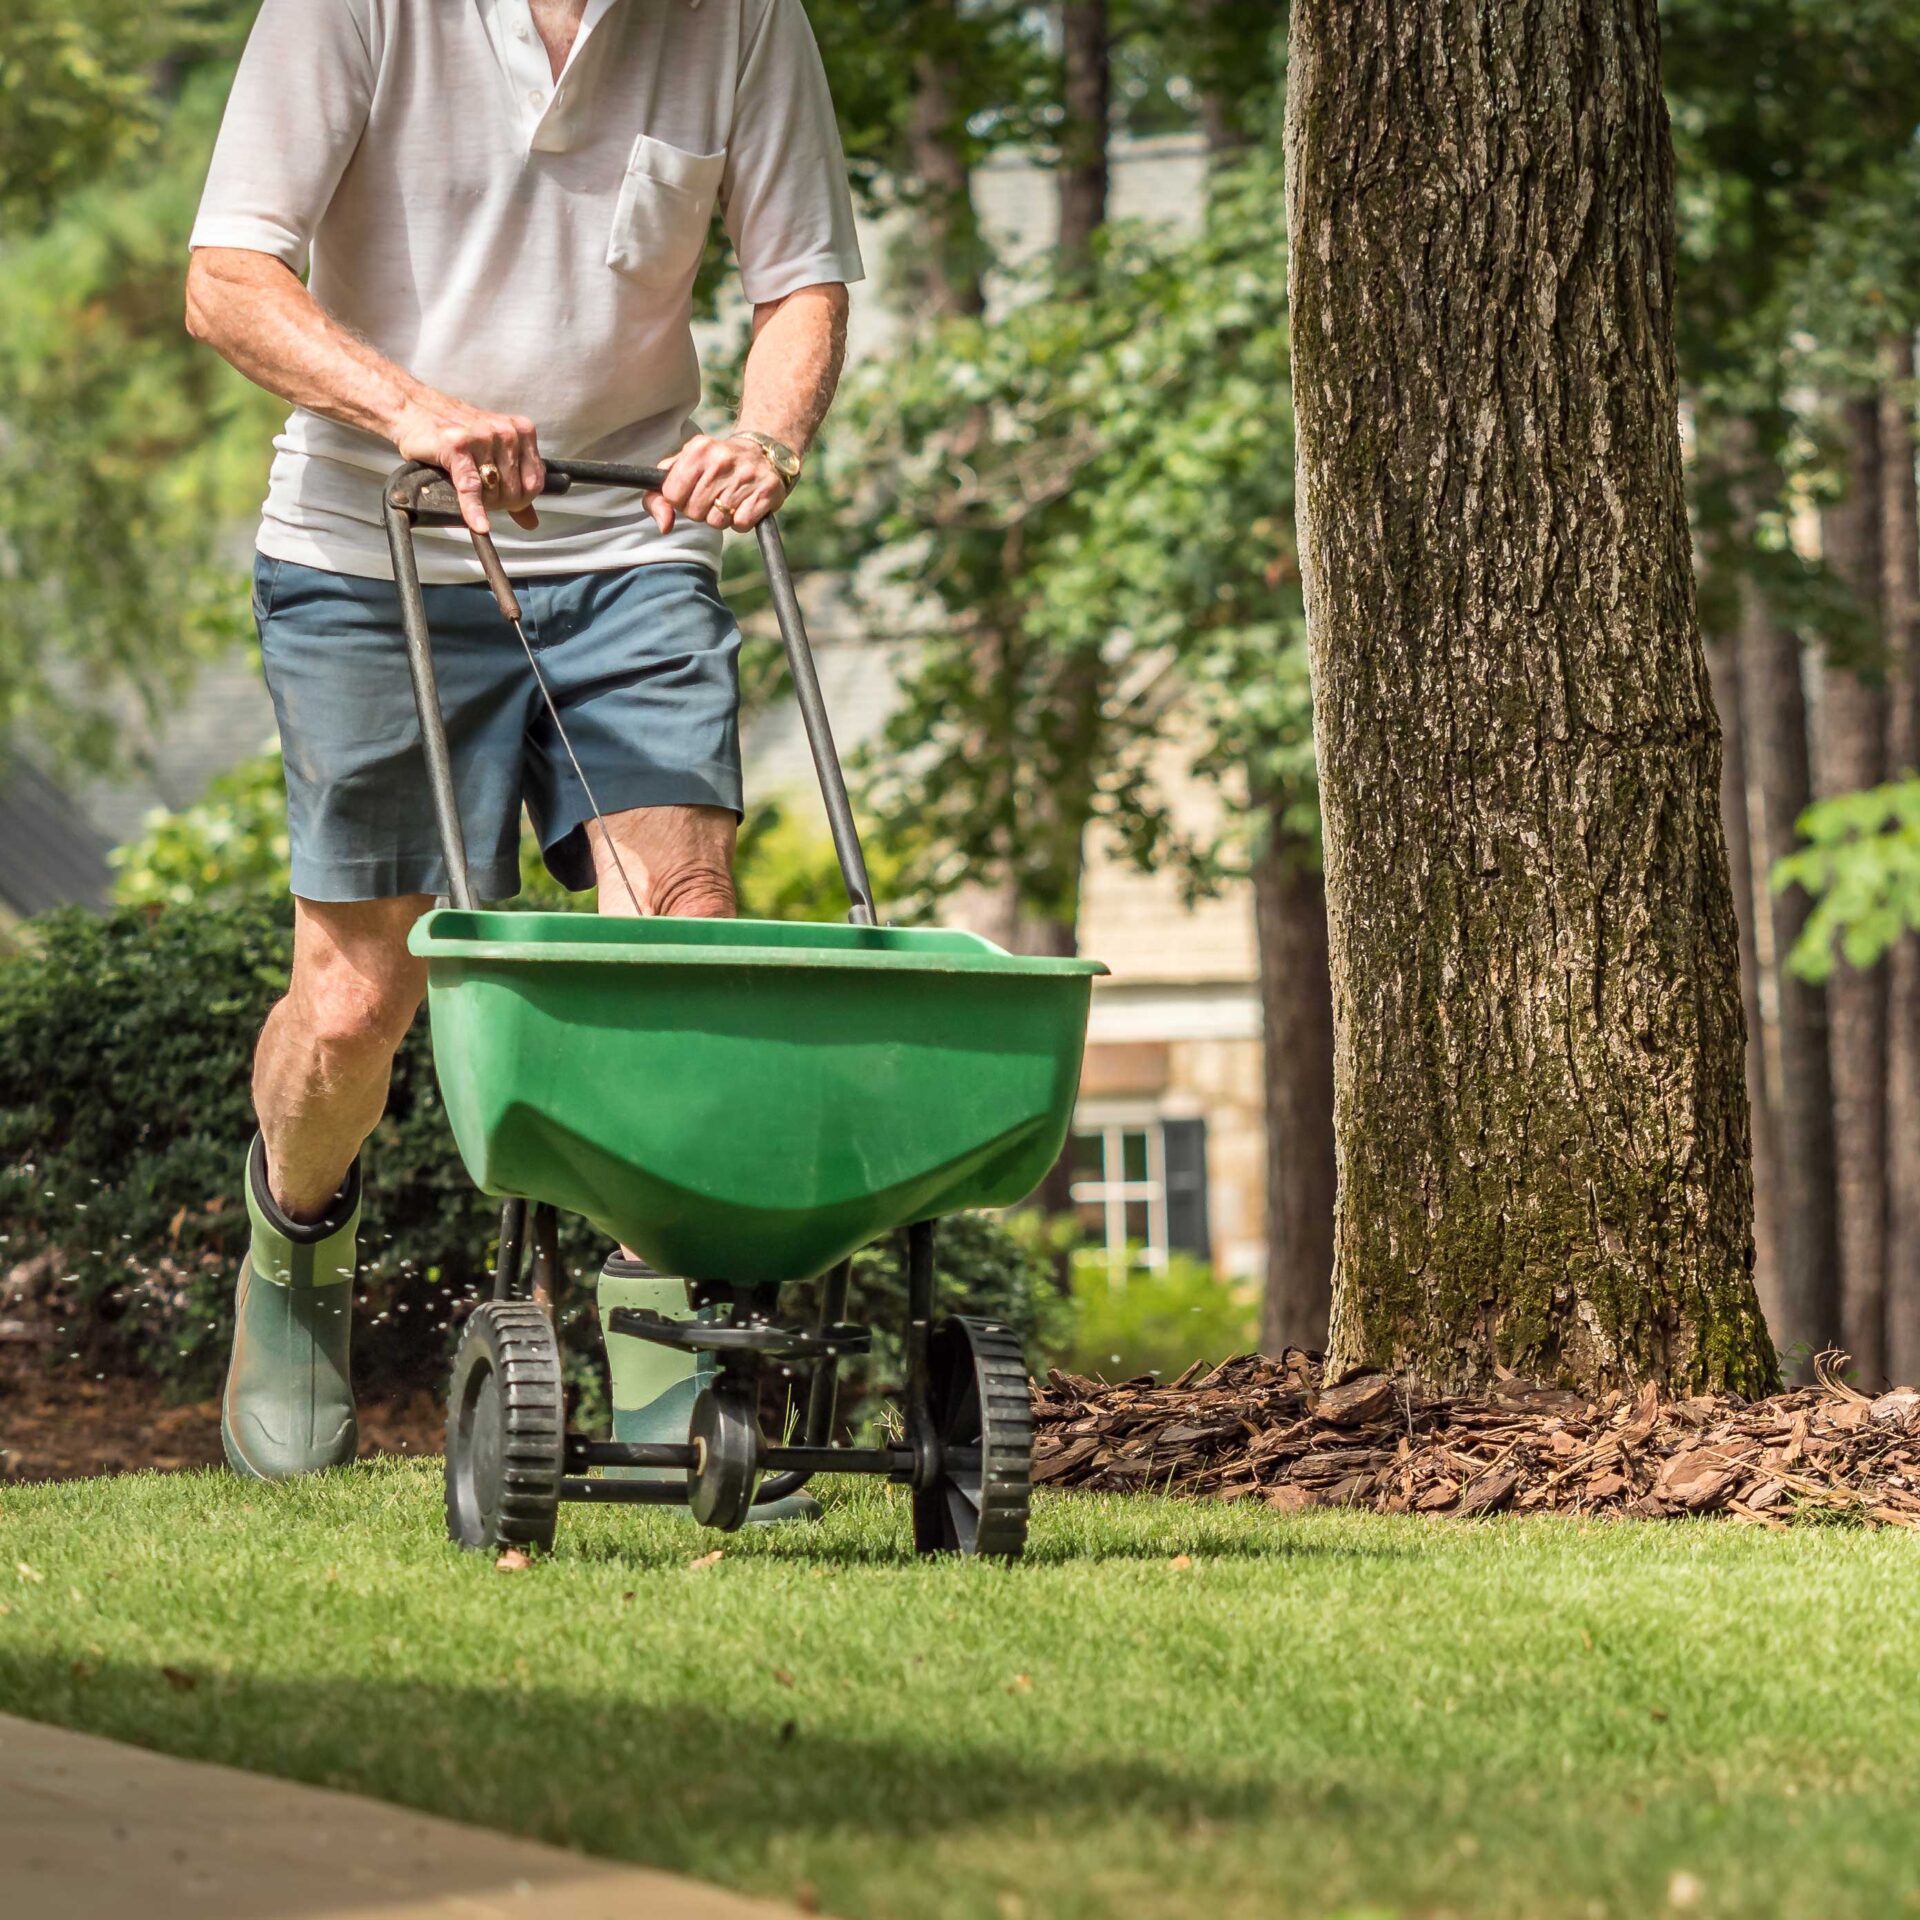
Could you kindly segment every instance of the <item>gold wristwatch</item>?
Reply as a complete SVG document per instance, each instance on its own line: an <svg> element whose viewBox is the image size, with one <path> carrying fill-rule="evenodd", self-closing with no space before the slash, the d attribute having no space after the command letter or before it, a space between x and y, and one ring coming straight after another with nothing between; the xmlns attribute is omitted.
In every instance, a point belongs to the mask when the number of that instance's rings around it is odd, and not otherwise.
<svg viewBox="0 0 1920 1920"><path fill-rule="evenodd" d="M758 447L782 479L789 494L797 482L802 468L802 457L789 445L771 436L754 430L741 428L736 430L728 437L747 440Z"/></svg>

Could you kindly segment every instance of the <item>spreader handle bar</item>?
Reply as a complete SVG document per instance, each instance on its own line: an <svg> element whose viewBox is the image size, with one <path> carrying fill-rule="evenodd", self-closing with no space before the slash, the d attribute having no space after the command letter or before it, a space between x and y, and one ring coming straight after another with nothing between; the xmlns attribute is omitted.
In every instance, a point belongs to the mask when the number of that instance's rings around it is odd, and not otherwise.
<svg viewBox="0 0 1920 1920"><path fill-rule="evenodd" d="M384 492L384 517L436 822L448 871L450 898L456 907L471 909L474 904L413 539L414 527L463 525L459 495L443 469L409 461L390 475ZM870 881L803 618L775 518L770 513L755 530L850 909L848 919L856 925L878 925ZM544 495L564 494L578 484L656 491L666 479L663 469L593 461L547 462ZM503 611L516 601L489 541L475 538L476 552Z"/></svg>

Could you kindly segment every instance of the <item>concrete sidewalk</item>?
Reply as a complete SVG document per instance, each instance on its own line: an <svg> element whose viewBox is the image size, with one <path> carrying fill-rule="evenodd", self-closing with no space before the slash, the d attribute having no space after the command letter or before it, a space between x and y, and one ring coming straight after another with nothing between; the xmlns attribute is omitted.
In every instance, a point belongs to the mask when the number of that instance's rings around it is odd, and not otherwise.
<svg viewBox="0 0 1920 1920"><path fill-rule="evenodd" d="M26 1920L400 1920L790 1920L790 1910L647 1870L618 1866L350 1795L188 1761L0 1714L0 1912Z"/></svg>

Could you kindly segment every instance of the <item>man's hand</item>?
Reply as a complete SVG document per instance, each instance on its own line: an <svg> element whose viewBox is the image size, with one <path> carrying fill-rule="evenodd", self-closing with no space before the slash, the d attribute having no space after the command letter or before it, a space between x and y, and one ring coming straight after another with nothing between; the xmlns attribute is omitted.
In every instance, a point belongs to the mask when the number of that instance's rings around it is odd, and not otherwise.
<svg viewBox="0 0 1920 1920"><path fill-rule="evenodd" d="M489 533L488 508L509 512L516 523L531 531L539 522L531 503L545 483L545 466L537 449L535 423L522 416L507 416L472 407L425 388L410 395L391 433L398 451L406 458L439 466L448 473L460 497L462 514L470 530ZM495 485L485 483L497 474Z"/></svg>
<svg viewBox="0 0 1920 1920"><path fill-rule="evenodd" d="M663 465L668 475L664 489L644 496L646 506L663 534L672 530L677 512L717 528L745 532L783 504L788 488L764 450L752 441L738 438L717 439L703 434L694 437Z"/></svg>

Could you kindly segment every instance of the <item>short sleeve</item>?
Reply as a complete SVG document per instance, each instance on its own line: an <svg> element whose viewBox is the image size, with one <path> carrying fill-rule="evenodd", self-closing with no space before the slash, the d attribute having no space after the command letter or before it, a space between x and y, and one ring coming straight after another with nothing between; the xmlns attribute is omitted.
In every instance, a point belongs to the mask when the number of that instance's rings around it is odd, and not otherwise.
<svg viewBox="0 0 1920 1920"><path fill-rule="evenodd" d="M745 294L755 304L773 301L810 284L855 282L863 278L851 193L826 76L801 0L770 0L747 45L737 84L721 194L723 217L739 261Z"/></svg>
<svg viewBox="0 0 1920 1920"><path fill-rule="evenodd" d="M189 245L193 248L228 247L259 251L280 259L296 273L304 271L312 238L365 128L372 94L374 65L361 0L265 0L253 26L230 93Z"/></svg>

